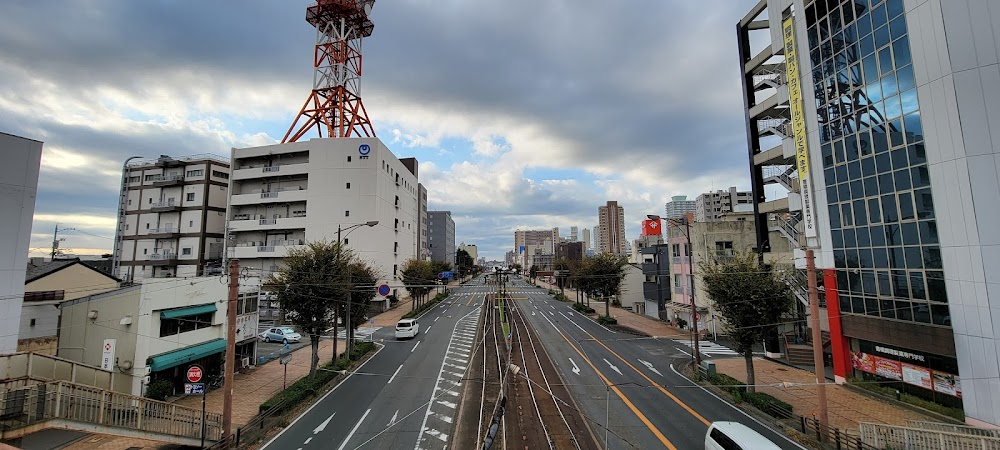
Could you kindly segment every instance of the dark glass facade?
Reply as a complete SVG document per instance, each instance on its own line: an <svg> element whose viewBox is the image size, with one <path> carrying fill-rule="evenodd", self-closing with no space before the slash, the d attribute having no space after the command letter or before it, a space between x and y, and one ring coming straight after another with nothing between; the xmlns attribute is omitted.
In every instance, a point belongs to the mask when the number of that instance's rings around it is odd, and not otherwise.
<svg viewBox="0 0 1000 450"><path fill-rule="evenodd" d="M841 312L942 326L951 326L918 103L902 0L818 0L805 9L821 145Z"/></svg>

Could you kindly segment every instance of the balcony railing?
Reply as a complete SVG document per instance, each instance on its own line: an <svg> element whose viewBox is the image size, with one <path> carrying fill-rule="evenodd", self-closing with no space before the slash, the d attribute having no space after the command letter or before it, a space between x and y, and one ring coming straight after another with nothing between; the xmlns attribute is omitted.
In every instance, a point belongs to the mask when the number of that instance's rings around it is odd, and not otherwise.
<svg viewBox="0 0 1000 450"><path fill-rule="evenodd" d="M170 227L163 227L161 228L149 229L147 233L151 235L160 234L175 234L180 232L178 228Z"/></svg>
<svg viewBox="0 0 1000 450"><path fill-rule="evenodd" d="M176 253L154 253L149 255L147 259L156 261L159 260L169 260L178 258Z"/></svg>
<svg viewBox="0 0 1000 450"><path fill-rule="evenodd" d="M184 181L184 175L180 174L170 174L168 175L155 175L151 177L149 181L151 181L155 183L159 182L163 182Z"/></svg>
<svg viewBox="0 0 1000 450"><path fill-rule="evenodd" d="M270 191L266 192L261 192L259 196L263 199L270 198L276 198L280 195L278 191Z"/></svg>
<svg viewBox="0 0 1000 450"><path fill-rule="evenodd" d="M257 249L258 252L266 252L270 253L275 251L275 246L271 245L267 246L258 246Z"/></svg>
<svg viewBox="0 0 1000 450"><path fill-rule="evenodd" d="M277 220L276 218L272 218L270 219L259 219L259 225L275 225L277 224Z"/></svg>
<svg viewBox="0 0 1000 450"><path fill-rule="evenodd" d="M280 166L264 166L266 167L262 167L262 172L266 173L273 172L279 172L280 170Z"/></svg>
<svg viewBox="0 0 1000 450"><path fill-rule="evenodd" d="M180 203L175 200L170 200L168 201L164 201L153 203L149 206L152 208L166 208L179 207Z"/></svg>

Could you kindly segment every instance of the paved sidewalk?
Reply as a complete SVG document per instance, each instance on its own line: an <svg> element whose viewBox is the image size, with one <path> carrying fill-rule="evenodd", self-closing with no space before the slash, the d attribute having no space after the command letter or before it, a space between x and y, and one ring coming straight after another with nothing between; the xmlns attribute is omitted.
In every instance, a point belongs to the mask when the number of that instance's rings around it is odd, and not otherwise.
<svg viewBox="0 0 1000 450"><path fill-rule="evenodd" d="M236 374L234 380L233 430L246 423L258 413L259 405L281 390L284 376L284 368L276 359L243 374ZM159 442L146 440L105 435L89 435L65 448L69 450L106 450L173 449L178 447ZM310 346L306 345L294 351L292 360L288 365L287 386L309 373ZM374 317L376 326L395 326L401 316L410 311L410 299L404 299L395 307ZM222 414L223 404L222 390L218 389L209 393L206 398L206 410ZM332 340L322 340L319 347L320 366L332 360ZM201 397L192 397L177 399L176 404L194 408L201 408ZM342 338L338 342L338 353L345 352L345 342Z"/></svg>

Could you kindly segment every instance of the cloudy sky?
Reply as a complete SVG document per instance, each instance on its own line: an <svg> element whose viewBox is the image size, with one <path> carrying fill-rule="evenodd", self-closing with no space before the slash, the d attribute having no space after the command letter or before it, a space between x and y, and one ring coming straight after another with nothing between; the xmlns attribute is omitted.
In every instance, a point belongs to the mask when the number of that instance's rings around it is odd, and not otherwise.
<svg viewBox="0 0 1000 450"><path fill-rule="evenodd" d="M637 237L644 214L661 213L668 198L735 186L746 190L749 178L734 26L755 0L665 1L539 0L381 0L374 5L375 33L364 42L363 100L378 136L400 157L417 157L432 210L452 210L458 242L476 243L482 256L499 259L512 247L514 229L592 227L597 224L597 207L612 199L625 206L628 239ZM45 141L31 244L33 256L47 253L55 223L77 230L65 232L63 246L80 255L108 252L112 245L121 163L126 157L210 153L227 156L230 148L266 144L280 140L310 90L315 31L303 20L308 1L243 0L239 2L58 0L6 2L0 20L0 131Z"/></svg>

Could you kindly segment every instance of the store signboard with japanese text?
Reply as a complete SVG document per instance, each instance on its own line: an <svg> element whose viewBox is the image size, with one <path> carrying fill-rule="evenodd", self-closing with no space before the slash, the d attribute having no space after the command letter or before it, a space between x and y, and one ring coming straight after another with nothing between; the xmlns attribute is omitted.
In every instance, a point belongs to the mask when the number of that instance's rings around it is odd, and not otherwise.
<svg viewBox="0 0 1000 450"><path fill-rule="evenodd" d="M928 368L856 351L851 351L853 368L858 370L885 378L899 381L944 394L962 398L959 376L942 372L935 372Z"/></svg>

